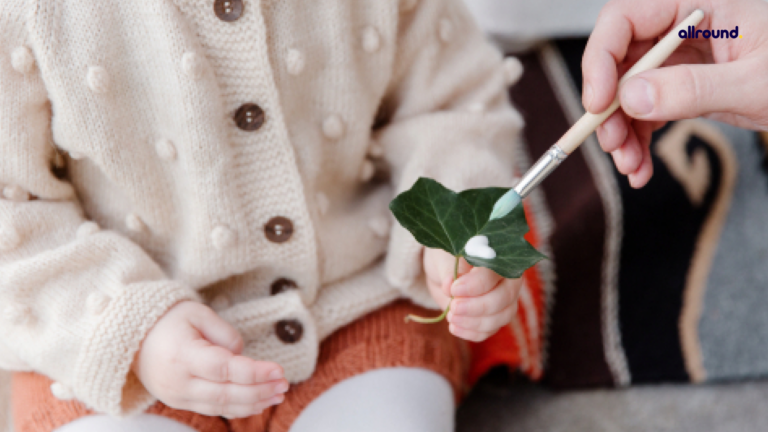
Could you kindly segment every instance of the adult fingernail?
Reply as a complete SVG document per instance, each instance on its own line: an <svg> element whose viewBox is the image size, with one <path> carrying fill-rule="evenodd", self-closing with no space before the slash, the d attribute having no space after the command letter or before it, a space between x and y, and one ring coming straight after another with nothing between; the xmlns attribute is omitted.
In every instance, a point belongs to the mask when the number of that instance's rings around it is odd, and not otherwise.
<svg viewBox="0 0 768 432"><path fill-rule="evenodd" d="M279 379L283 377L283 374L281 370L279 369L275 369L268 375L269 380L275 380Z"/></svg>
<svg viewBox="0 0 768 432"><path fill-rule="evenodd" d="M283 402L285 398L285 396L281 394L282 395L278 395L270 399L270 403L269 401L270 406L272 405L276 405Z"/></svg>
<svg viewBox="0 0 768 432"><path fill-rule="evenodd" d="M654 108L654 95L652 85L646 80L641 78L637 78L628 81L622 88L622 98L623 107L627 110L629 115L646 115L652 112Z"/></svg>
<svg viewBox="0 0 768 432"><path fill-rule="evenodd" d="M591 106L593 97L594 95L593 90L591 84L587 83L584 85L583 96L583 101L585 105L586 110L589 111Z"/></svg>
<svg viewBox="0 0 768 432"><path fill-rule="evenodd" d="M284 382L275 386L274 391L277 393L284 393L288 390L289 386L289 384Z"/></svg>

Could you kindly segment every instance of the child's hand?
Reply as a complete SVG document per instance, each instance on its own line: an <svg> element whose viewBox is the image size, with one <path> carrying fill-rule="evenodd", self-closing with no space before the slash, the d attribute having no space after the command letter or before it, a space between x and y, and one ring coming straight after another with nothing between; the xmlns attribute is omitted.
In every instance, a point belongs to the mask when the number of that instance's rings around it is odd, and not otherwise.
<svg viewBox="0 0 768 432"><path fill-rule="evenodd" d="M483 341L494 334L502 327L510 323L517 309L517 301L522 285L522 279L505 279L489 269L478 267L473 268L464 259L460 259L459 272L460 277L453 283L455 257L442 250L426 248L424 255L424 265L428 286L433 297L442 308L446 307L452 294L454 299L447 317L450 332L458 337L475 342Z"/></svg>
<svg viewBox="0 0 768 432"><path fill-rule="evenodd" d="M237 331L207 306L187 301L178 304L169 310L155 325L147 335L133 365L132 369L150 393L172 408L197 412L204 415L237 418L258 414L268 407L284 401L283 393L288 389L288 383L283 377L282 368L276 363L260 362L238 355L242 350L243 340Z"/></svg>
<svg viewBox="0 0 768 432"><path fill-rule="evenodd" d="M582 65L584 81L583 103L588 112L599 113L606 109L614 99L619 77L655 44L657 38L663 36L670 28L697 8L704 10L705 16L697 30L734 30L738 25L740 38L706 38L688 39L665 63L665 67L641 73L626 82L620 91L621 109L613 114L596 132L603 150L612 154L617 169L628 176L632 187L641 187L648 182L653 173L649 145L652 131L664 125L666 121L704 116L742 127L768 131L768 80L765 73L768 61L768 4L761 0L713 0L709 1L667 0L612 0L602 9L583 56Z"/></svg>

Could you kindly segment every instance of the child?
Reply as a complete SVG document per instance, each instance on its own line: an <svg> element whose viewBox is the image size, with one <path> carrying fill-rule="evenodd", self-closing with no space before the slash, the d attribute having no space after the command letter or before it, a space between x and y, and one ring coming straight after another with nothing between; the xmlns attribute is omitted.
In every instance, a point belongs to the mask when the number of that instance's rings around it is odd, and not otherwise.
<svg viewBox="0 0 768 432"><path fill-rule="evenodd" d="M154 0L83 2L79 0L5 0L0 8L0 294L0 367L14 371L14 414L17 431L116 429L113 418L141 414L118 426L127 430L289 430L357 430L451 430L453 401L458 397L465 358L458 338L481 341L511 320L520 283L463 263L461 278L452 285L452 256L423 248L402 228L393 227L387 204L420 176L433 177L454 189L511 184L511 151L522 122L507 100L506 89L519 71L486 42L459 0L356 1ZM452 295L456 296L448 327L402 323L406 313L431 314Z"/></svg>

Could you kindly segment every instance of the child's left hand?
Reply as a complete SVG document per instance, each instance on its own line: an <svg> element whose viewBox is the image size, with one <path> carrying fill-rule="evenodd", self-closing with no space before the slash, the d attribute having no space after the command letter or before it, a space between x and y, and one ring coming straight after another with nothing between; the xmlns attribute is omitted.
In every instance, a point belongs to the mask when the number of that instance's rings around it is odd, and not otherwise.
<svg viewBox="0 0 768 432"><path fill-rule="evenodd" d="M505 279L489 269L480 267L473 267L462 258L459 265L459 278L453 283L455 257L442 250L426 248L424 254L424 266L428 287L434 299L442 308L446 307L452 294L454 299L447 317L450 332L458 337L475 342L480 342L495 334L500 328L510 323L517 309L517 302L522 286L522 279Z"/></svg>

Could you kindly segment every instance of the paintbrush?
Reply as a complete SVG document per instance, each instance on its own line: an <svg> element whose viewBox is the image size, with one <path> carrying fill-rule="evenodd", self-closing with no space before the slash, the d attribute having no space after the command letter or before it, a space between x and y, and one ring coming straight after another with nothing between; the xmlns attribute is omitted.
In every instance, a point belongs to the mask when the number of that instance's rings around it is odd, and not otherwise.
<svg viewBox="0 0 768 432"><path fill-rule="evenodd" d="M608 109L598 114L586 113L528 170L515 187L511 189L495 203L490 220L497 219L509 214L526 196L548 176L574 151L610 116L620 107L619 92L617 91L616 97ZM689 26L697 26L704 17L703 11L697 9L664 37L635 64L624 75L619 82L619 87L631 77L642 72L659 67L680 45L685 40L678 35L680 31L688 31Z"/></svg>

